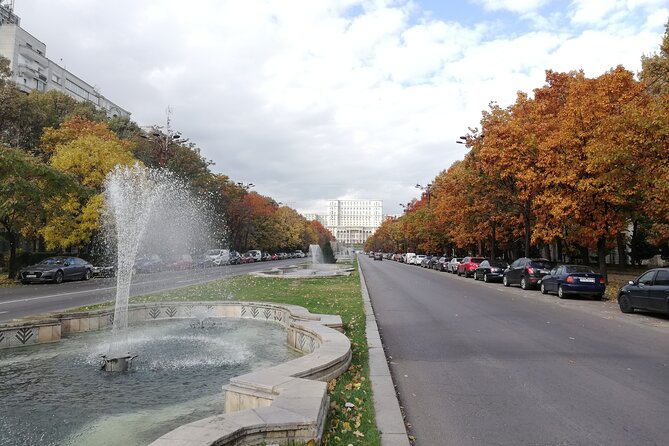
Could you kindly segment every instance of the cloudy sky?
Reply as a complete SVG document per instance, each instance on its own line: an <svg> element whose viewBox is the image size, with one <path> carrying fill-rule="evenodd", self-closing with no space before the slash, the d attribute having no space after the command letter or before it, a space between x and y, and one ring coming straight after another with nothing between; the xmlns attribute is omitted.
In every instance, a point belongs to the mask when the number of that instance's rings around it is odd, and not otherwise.
<svg viewBox="0 0 669 446"><path fill-rule="evenodd" d="M204 156L214 161L213 171L228 174L233 180L255 184L255 190L304 212L325 210L325 199L358 198L383 199L385 214L401 213L400 206L419 194L415 184L425 184L465 153L455 140L479 123L481 113L492 100L504 106L514 102L516 91L529 91L543 84L545 69L564 71L581 69L594 77L619 64L637 73L642 55L657 52L669 14L669 0L114 0L16 0L15 11L22 19L21 26L47 45L47 56L99 88L104 95L131 112L138 125L164 124L167 105L172 109L172 125L200 147Z"/></svg>

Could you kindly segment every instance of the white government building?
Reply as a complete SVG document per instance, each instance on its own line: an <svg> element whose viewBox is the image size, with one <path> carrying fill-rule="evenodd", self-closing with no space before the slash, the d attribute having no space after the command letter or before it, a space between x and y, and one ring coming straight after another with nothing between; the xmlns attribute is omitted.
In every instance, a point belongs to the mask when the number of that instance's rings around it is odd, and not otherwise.
<svg viewBox="0 0 669 446"><path fill-rule="evenodd" d="M12 79L20 90L26 93L36 90L44 92L55 90L62 92L81 102L89 102L93 104L99 109L105 110L109 117L118 116L130 116L129 112L109 100L99 93L96 88L53 61L46 57L46 45L42 42L20 27L20 18L13 13L11 6L0 5L0 55L10 60L10 69L13 74Z"/></svg>
<svg viewBox="0 0 669 446"><path fill-rule="evenodd" d="M383 218L383 204L382 200L376 200L362 199L360 200L329 200L326 214L305 214L305 218L309 220L318 220L322 224L331 232L338 242L348 245L356 245L363 244L376 230L381 225Z"/></svg>

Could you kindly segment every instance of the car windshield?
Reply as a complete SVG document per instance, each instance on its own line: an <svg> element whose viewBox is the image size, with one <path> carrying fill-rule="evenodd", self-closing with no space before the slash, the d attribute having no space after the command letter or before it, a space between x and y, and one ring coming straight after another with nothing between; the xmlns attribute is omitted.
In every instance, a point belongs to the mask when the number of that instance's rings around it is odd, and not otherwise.
<svg viewBox="0 0 669 446"><path fill-rule="evenodd" d="M479 263L485 260L485 258L473 257L470 261L472 262Z"/></svg>
<svg viewBox="0 0 669 446"><path fill-rule="evenodd" d="M554 266L549 262L547 261L543 261L539 260L540 261L532 261L530 265L536 268L546 269L550 269Z"/></svg>
<svg viewBox="0 0 669 446"><path fill-rule="evenodd" d="M500 267L506 267L509 265L505 262L501 261L492 261L490 262L491 266Z"/></svg>
<svg viewBox="0 0 669 446"><path fill-rule="evenodd" d="M578 265L574 266L569 266L565 268L567 273L595 273L593 269L591 267L583 265Z"/></svg>
<svg viewBox="0 0 669 446"><path fill-rule="evenodd" d="M64 259L60 258L48 258L43 260L38 264L45 265L59 265L64 263Z"/></svg>

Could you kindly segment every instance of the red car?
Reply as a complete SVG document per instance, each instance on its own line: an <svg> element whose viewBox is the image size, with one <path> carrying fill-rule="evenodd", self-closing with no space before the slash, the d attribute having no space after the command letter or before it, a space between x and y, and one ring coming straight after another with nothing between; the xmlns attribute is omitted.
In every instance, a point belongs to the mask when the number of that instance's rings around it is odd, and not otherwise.
<svg viewBox="0 0 669 446"><path fill-rule="evenodd" d="M457 266L457 275L459 276L463 275L467 278L473 275L474 270L479 266L482 261L487 259L483 257L471 257L467 256Z"/></svg>

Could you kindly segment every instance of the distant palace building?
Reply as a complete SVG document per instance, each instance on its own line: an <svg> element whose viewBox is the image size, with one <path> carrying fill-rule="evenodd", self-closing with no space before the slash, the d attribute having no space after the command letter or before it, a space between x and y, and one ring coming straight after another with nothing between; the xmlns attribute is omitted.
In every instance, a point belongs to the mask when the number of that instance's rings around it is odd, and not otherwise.
<svg viewBox="0 0 669 446"><path fill-rule="evenodd" d="M327 210L325 217L325 227L334 235L338 242L350 245L356 245L363 244L376 230L381 225L383 218L383 202L380 200L329 200Z"/></svg>
<svg viewBox="0 0 669 446"><path fill-rule="evenodd" d="M55 90L62 92L81 102L89 102L106 112L108 116L130 116L129 112L109 100L99 93L96 88L46 57L46 45L20 27L20 18L12 12L11 7L0 5L0 55L8 59L13 74L12 79L20 90L28 93L35 90L44 92Z"/></svg>

